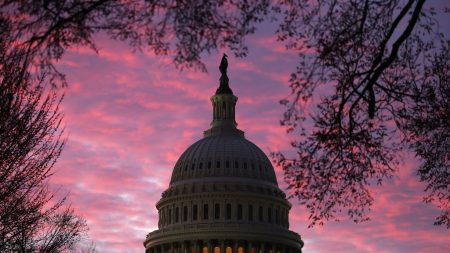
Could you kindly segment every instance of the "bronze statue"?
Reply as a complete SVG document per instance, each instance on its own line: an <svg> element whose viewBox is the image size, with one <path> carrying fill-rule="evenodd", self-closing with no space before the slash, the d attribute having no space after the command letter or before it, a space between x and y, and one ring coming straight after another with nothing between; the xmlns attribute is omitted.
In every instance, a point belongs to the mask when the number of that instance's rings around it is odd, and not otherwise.
<svg viewBox="0 0 450 253"><path fill-rule="evenodd" d="M220 81L220 85L218 89L216 91L216 95L219 94L233 94L233 93L229 86L229 79L227 75L227 68L228 66L227 55L225 54L224 53L220 63L219 69L221 73Z"/></svg>
<svg viewBox="0 0 450 253"><path fill-rule="evenodd" d="M227 69L228 65L227 56L228 55L224 54L220 63L219 69L221 73L222 76L227 77Z"/></svg>

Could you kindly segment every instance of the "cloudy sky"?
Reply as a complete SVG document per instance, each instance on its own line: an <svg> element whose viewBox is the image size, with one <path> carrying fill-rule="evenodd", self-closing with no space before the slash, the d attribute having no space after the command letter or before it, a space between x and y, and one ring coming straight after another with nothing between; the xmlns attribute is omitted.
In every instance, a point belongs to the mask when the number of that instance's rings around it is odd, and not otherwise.
<svg viewBox="0 0 450 253"><path fill-rule="evenodd" d="M217 87L220 74L218 68L222 53L233 54L225 49L203 57L209 73L191 70L179 71L171 63L171 57L158 57L149 52L131 52L126 45L98 36L99 54L84 48L72 49L57 65L66 74L69 84L63 104L64 119L68 141L62 156L56 166L56 173L52 179L53 184L70 194L70 201L77 212L86 218L90 229L89 234L100 252L144 252L143 241L147 233L157 229L157 213L155 205L168 185L173 167L177 159L188 146L202 137L202 131L208 129L212 114L209 99ZM405 158L396 177L382 186L371 188L375 201L370 221L360 224L355 224L349 221L331 222L322 227L308 229L307 210L294 201L290 216L291 229L301 235L305 243L304 251L309 253L330 252L450 252L450 234L448 230L432 225L433 219L440 212L433 206L422 203L424 185L419 183L415 172L418 162L405 152ZM284 51L284 46L276 41L271 29L259 29L258 33L247 39L250 50L249 57L241 59L229 57L229 69L230 85L239 100L237 106L237 120L240 129L246 131L246 137L260 147L267 154L271 151L290 151L289 143L295 136L287 135L279 124L283 111L278 102L289 94L288 81L289 74L296 67L296 54ZM276 168L280 188L286 189L281 168Z"/></svg>

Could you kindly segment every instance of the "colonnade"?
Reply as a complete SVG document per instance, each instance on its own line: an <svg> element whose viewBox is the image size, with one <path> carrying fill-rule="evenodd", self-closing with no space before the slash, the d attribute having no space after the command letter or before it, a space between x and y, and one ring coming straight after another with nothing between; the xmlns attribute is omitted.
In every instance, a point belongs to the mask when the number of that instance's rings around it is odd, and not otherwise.
<svg viewBox="0 0 450 253"><path fill-rule="evenodd" d="M280 244L269 242L258 242L242 240L193 240L189 241L166 243L147 248L146 253L300 253L302 250Z"/></svg>

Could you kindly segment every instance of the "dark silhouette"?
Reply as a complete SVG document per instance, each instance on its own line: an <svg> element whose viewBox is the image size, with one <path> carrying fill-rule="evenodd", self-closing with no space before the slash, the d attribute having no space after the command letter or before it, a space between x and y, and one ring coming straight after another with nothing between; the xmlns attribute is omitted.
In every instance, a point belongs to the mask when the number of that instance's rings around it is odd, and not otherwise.
<svg viewBox="0 0 450 253"><path fill-rule="evenodd" d="M103 31L114 39L125 41L138 50L146 45L159 56L174 52L174 63L178 68L195 67L206 70L199 55L226 46L238 57L246 56L245 36L254 32L256 24L264 20L272 10L280 22L277 32L279 41L286 41L287 47L300 56L298 65L290 80L291 95L281 102L287 107L282 122L291 131L299 131L298 141L292 143L299 156L290 158L281 153L274 154L275 161L283 167L292 195L298 197L301 204L305 204L311 213L311 225L347 216L356 222L365 221L374 199L367 187L372 182L381 184L398 170L400 149L410 149L421 161L418 172L419 179L427 185L425 201L435 203L442 211L434 224L450 226L450 168L448 156L450 126L443 119L448 119L450 112L448 103L449 47L448 40L439 30L439 25L433 17L437 9L424 7L426 0L390 1L357 1L351 4L346 1L318 0L318 4L308 5L295 1L272 2L267 0L251 2L235 1L222 5L209 2L183 0L170 4L153 1L136 1L124 3L105 0L88 1L11 1L1 5L0 33L7 41L15 41L19 46L6 45L6 52L18 47L25 50L18 61L27 63L20 70L33 77L28 79L33 86L37 79L57 87L65 85L64 75L54 67L53 62L61 57L67 48L79 45L87 45L95 49L94 33ZM320 96L318 107L312 108L312 117L308 119L304 108L315 94L316 88L327 84L327 96ZM217 92L230 92L227 78L221 78L221 84ZM311 131L302 127L303 120L309 120L315 127ZM40 71L29 71L33 67Z"/></svg>
<svg viewBox="0 0 450 253"><path fill-rule="evenodd" d="M75 248L78 242L85 239L85 234L87 227L84 219L75 214L74 210L66 202L66 198L57 199L54 192L49 188L48 180L53 173L53 166L60 155L64 144L63 132L60 128L61 114L58 108L62 98L55 91L47 88L40 78L35 84L27 70L30 63L27 58L26 49L15 47L15 42L6 36L14 31L7 30L12 26L4 26L4 20L0 19L1 30L0 35L0 83L0 252L66 252Z"/></svg>
<svg viewBox="0 0 450 253"><path fill-rule="evenodd" d="M217 89L215 94L234 94L229 86L229 79L227 75L227 71L228 65L227 56L228 55L224 54L221 60L219 67L220 73L221 71L220 84L218 89Z"/></svg>
<svg viewBox="0 0 450 253"><path fill-rule="evenodd" d="M298 156L288 157L281 153L273 154L276 162L282 166L292 195L310 210L311 225L348 217L355 222L369 220L368 213L374 200L369 185L380 185L397 173L402 149L412 151L420 161L417 172L419 178L426 186L425 202L432 202L442 209L434 224L450 227L450 127L448 123L450 118L450 67L449 40L439 31L439 27L432 15L436 12L430 6L424 7L425 0L387 1L382 5L377 1L357 1L350 4L346 1L319 0L317 4L306 6L289 2L283 11L286 15L280 27L279 39L288 41L288 47L300 53L299 68L290 78L291 95L281 102L287 107L282 124L298 134L297 141L291 143ZM319 103L313 108L306 108L314 96ZM319 97L313 93L322 86L327 88ZM307 129L302 125L305 121L315 127ZM309 111L310 118L306 118L305 110Z"/></svg>
<svg viewBox="0 0 450 253"><path fill-rule="evenodd" d="M228 79L227 73L228 63L227 59L227 55L225 54L224 54L221 60L219 68L222 77L227 77Z"/></svg>

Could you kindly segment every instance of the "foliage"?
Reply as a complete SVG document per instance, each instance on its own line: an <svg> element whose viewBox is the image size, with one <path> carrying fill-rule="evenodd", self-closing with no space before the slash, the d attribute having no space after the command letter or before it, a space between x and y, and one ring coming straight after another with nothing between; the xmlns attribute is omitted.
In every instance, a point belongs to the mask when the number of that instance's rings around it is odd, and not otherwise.
<svg viewBox="0 0 450 253"><path fill-rule="evenodd" d="M45 76L36 76L37 81L31 86L31 74L26 71L29 63L25 50L20 48L14 48L9 31L11 27L4 19L0 19L0 25L2 29L0 35L0 252L63 252L73 249L80 240L84 240L87 227L84 220L75 214L71 207L64 206L65 198L57 200L54 192L49 188L48 181L52 174L52 169L63 148L64 142L60 125L62 116L58 107L62 98L56 92L46 89L44 85Z"/></svg>
<svg viewBox="0 0 450 253"><path fill-rule="evenodd" d="M180 68L195 67L207 71L200 59L203 52L210 52L220 47L228 46L239 57L246 56L247 48L244 44L244 37L254 32L256 23L260 22L267 13L269 5L268 0L234 1L223 0L217 1L190 1L186 0L178 1L169 0L157 1L127 0L123 1L101 0L79 1L38 1L24 0L22 1L4 1L1 7L1 17L10 24L12 33L11 38L16 42L16 46L26 49L26 56L39 71L51 75L51 81L56 85L60 84L65 85L64 75L57 70L53 64L56 60L60 59L66 50L78 46L86 46L96 50L94 34L99 33L105 33L111 38L127 42L133 48L139 50L144 47L158 55L172 55L174 64Z"/></svg>
<svg viewBox="0 0 450 253"><path fill-rule="evenodd" d="M288 158L282 153L274 153L274 159L285 170L285 178L292 192L310 211L311 226L330 220L343 218L342 211L347 211L347 216L356 222L366 221L374 199L369 188L370 184L381 184L394 175L398 169L400 152L404 148L410 148L422 162L418 169L419 180L426 184L426 202L435 202L442 211L434 224L450 226L449 206L450 198L449 120L450 114L448 65L450 61L449 42L439 30L438 24L434 17L434 8L424 7L425 0L393 1L368 0L364 1L347 1L329 0L305 1L283 1L277 11L285 16L278 31L280 40L287 42L289 48L300 52L300 63L290 80L291 96L281 102L287 107L282 124L288 127L288 131L299 130L299 139L292 144L299 157ZM310 106L313 99L320 100L315 108ZM308 128L304 125L312 123L313 127ZM306 116L306 112L312 115L309 120ZM318 91L323 97L315 97Z"/></svg>

